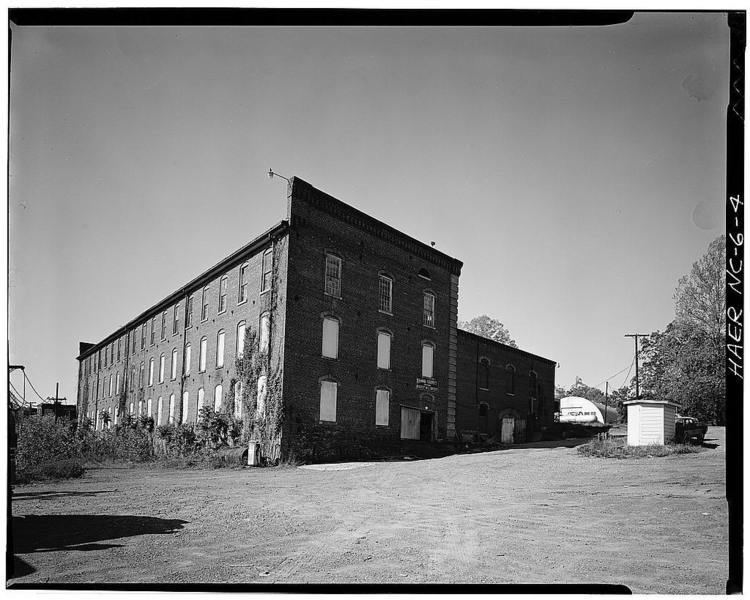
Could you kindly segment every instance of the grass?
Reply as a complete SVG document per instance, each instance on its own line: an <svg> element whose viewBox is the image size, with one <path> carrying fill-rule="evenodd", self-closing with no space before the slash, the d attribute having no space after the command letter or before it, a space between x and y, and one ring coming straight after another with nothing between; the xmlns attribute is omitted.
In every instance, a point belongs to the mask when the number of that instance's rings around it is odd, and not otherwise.
<svg viewBox="0 0 750 600"><path fill-rule="evenodd" d="M697 453L702 451L702 447L688 444L653 444L642 446L630 446L626 444L624 439L614 439L610 438L601 440L597 439L577 447L577 451L580 455L598 458L615 458L619 459L634 458L649 458L683 454Z"/></svg>
<svg viewBox="0 0 750 600"><path fill-rule="evenodd" d="M76 459L61 459L59 460L47 461L34 466L29 466L16 472L15 483L22 484L42 480L64 479L79 478L84 474L85 470L80 461Z"/></svg>

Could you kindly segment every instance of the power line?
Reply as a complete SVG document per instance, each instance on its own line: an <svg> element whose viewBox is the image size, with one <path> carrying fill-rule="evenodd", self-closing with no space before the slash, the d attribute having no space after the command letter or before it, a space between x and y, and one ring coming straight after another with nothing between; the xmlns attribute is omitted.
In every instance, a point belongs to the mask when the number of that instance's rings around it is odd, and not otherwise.
<svg viewBox="0 0 750 600"><path fill-rule="evenodd" d="M15 392L15 396L17 403L24 407L28 404L23 398L22 395L15 387L10 381L9 385L11 389Z"/></svg>
<svg viewBox="0 0 750 600"><path fill-rule="evenodd" d="M635 362L635 357L634 357L631 363L630 367L621 387L624 387L627 381L633 366Z"/></svg>
<svg viewBox="0 0 750 600"><path fill-rule="evenodd" d="M624 368L613 375L603 380L594 386L594 387L598 387L602 384L612 379L623 372L627 369L632 368L633 364L633 361L631 361L630 366Z"/></svg>
<svg viewBox="0 0 750 600"><path fill-rule="evenodd" d="M46 402L46 401L37 391L26 374L25 370L24 369L23 373L26 380L28 382L32 389L40 399L42 402Z"/></svg>

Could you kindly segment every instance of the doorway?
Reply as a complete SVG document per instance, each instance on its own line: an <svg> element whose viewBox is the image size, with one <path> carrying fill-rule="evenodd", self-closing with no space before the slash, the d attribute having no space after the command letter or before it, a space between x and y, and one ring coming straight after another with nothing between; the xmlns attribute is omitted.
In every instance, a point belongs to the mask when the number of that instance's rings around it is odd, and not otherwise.
<svg viewBox="0 0 750 600"><path fill-rule="evenodd" d="M432 441L432 431L433 415L432 413L422 412L420 418L420 428L419 439L422 441Z"/></svg>
<svg viewBox="0 0 750 600"><path fill-rule="evenodd" d="M502 418L501 425L501 443L506 444L512 444L514 440L515 419L511 416L507 416Z"/></svg>

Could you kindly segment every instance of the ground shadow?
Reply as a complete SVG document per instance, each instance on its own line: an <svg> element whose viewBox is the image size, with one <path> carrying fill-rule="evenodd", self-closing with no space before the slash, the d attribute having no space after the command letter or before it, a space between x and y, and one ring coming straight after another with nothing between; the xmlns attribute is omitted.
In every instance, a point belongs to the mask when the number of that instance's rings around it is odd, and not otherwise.
<svg viewBox="0 0 750 600"><path fill-rule="evenodd" d="M18 500L39 499L54 499L66 497L92 497L100 494L116 492L117 490L82 491L72 491L68 490L52 491L28 492L17 492L13 489L12 494L12 501Z"/></svg>
<svg viewBox="0 0 750 600"><path fill-rule="evenodd" d="M6 564L6 579L17 578L23 577L35 572L35 568L21 558L12 555L8 552Z"/></svg>
<svg viewBox="0 0 750 600"><path fill-rule="evenodd" d="M147 534L167 534L180 530L187 521L176 519L164 519L144 516L126 515L30 515L12 518L12 547L13 554L21 554L42 551L67 550L101 550L114 546L111 544L97 544L101 541Z"/></svg>
<svg viewBox="0 0 750 600"><path fill-rule="evenodd" d="M704 448L711 449L715 449L719 447L719 444L712 443L708 443L704 441L701 445Z"/></svg>

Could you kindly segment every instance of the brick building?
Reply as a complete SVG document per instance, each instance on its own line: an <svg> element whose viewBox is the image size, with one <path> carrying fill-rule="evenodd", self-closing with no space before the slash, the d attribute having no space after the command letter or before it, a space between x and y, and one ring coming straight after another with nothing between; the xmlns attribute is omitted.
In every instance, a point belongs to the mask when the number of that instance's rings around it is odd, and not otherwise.
<svg viewBox="0 0 750 600"><path fill-rule="evenodd" d="M519 381L534 370L539 389L531 402L520 399L530 391L526 383L510 395L476 390L474 347L482 344L457 328L458 281L462 263L318 190L296 177L288 185L288 217L95 345L81 343L79 359L78 413L102 427L118 424L125 414L153 416L156 426L170 422L195 423L203 405L230 411L264 435L262 452L271 459L321 446L338 450L389 443L401 440L454 440L459 428L490 434L498 433L505 408L537 430L551 422L554 375L551 361L498 344L484 343L481 355L490 361L491 378L505 376L492 365L513 364ZM254 378L239 368L238 356L247 364L254 360ZM476 420L482 406L487 406L485 427Z"/></svg>

